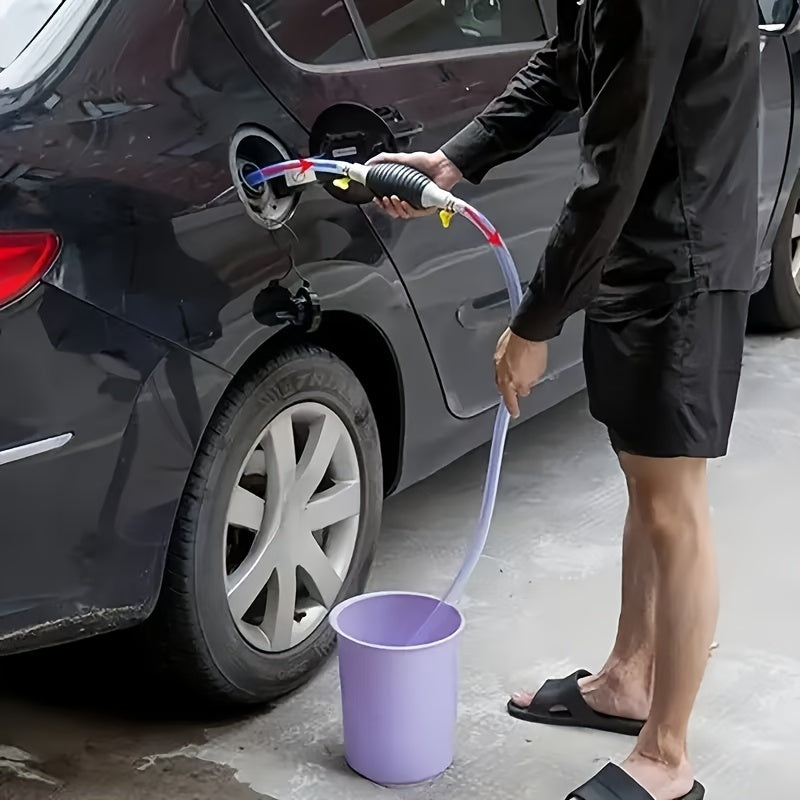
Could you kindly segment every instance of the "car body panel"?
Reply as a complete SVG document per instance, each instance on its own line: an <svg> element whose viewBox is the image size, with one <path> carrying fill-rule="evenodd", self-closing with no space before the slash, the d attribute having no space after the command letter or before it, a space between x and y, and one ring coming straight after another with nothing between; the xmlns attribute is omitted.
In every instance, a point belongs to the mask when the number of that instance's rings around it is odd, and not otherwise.
<svg viewBox="0 0 800 800"><path fill-rule="evenodd" d="M800 73L800 34L796 33L778 40L784 46L789 66L789 80L791 88L791 99L788 107L790 128L781 181L775 204L775 208L765 233L764 247L765 251L771 249L791 195L800 174L800 137L796 134L800 127L800 106L797 93ZM762 75L762 86L766 81L783 83L780 78L774 79L766 75ZM787 103L784 96L781 105Z"/></svg>
<svg viewBox="0 0 800 800"><path fill-rule="evenodd" d="M450 420L427 348L405 291L375 231L361 210L337 202L321 189L310 189L287 229L270 232L250 221L229 186L228 147L231 133L242 123L264 123L291 148L305 143L306 134L261 87L203 4L190 16L151 0L137 6L141 29L132 26L127 4L86 4L80 49L70 48L33 82L0 97L0 227L56 229L64 244L60 258L36 292L11 308L0 309L0 371L16 389L7 395L0 451L71 429L75 439L59 452L0 466L0 492L14 496L0 543L0 634L3 652L71 637L145 616L155 603L174 515L201 435L231 376L280 329L259 324L252 311L257 294L276 278L293 288L299 283L293 259L321 297L324 310L366 315L391 345L403 375L404 408L416 421L424 446L416 451L413 436L396 488L419 479L487 438L485 430L463 438L439 421ZM124 373L125 404L97 391L104 369L73 370L72 361L94 363L93 347L105 348L103 336L128 337L130 354L114 355L106 369ZM58 344L51 352L23 334L21 324L40 326L34 301L41 296L46 308L63 307ZM37 534L21 547L16 536L39 485L59 485L49 516L40 508L31 519ZM21 427L22 408L48 396L47 380L55 387L35 426ZM126 47L150 54L142 72L120 56L116 73L107 67ZM56 410L75 402L88 416L60 418ZM45 542L55 535L59 545L49 550L46 572L39 565ZM43 586L25 577L42 570ZM148 30L160 31L144 48ZM101 101L116 91L114 103Z"/></svg>
<svg viewBox="0 0 800 800"><path fill-rule="evenodd" d="M308 131L320 115L337 103L354 102L373 109L391 108L392 115L414 134L403 139L405 149L435 150L485 106L538 45L484 48L318 67L290 60L275 44L240 0L213 0L214 9L255 71ZM493 407L497 396L491 365L494 348L508 318L508 299L499 267L477 233L461 230L462 222L445 234L435 217L409 224L391 220L381 225L381 234L418 313L451 412L460 417L471 417ZM461 195L499 225L525 280L530 276L570 187L577 165L577 118L564 125L534 151L494 171L481 186L458 187ZM550 367L553 375L580 361L581 315L571 320L551 349ZM381 211L369 208L366 212L376 226ZM320 2L316 13L322 18L329 4ZM320 29L320 20L308 19L309 29ZM476 373L472 364L486 364L485 370Z"/></svg>
<svg viewBox="0 0 800 800"><path fill-rule="evenodd" d="M0 120L0 170L8 196L0 205L2 227L54 227L66 242L62 263L46 279L55 286L172 343L184 347L233 374L279 330L257 322L252 309L261 289L277 279L294 288L300 279L292 264L313 281L325 312L343 310L366 316L393 345L406 373L407 404L434 425L442 399L422 335L401 282L376 233L360 209L337 202L320 188L309 189L288 227L269 232L249 219L231 188L228 151L231 134L246 123L264 126L291 151L304 146L308 135L264 89L241 58L205 3L190 12L148 0L137 5L137 29L124 2L102 13L87 14L80 53L69 52L69 68L55 59L54 86L42 81L23 113L26 129L8 133L19 121L19 113ZM117 51L149 54L142 69L122 58L116 72L103 68ZM104 106L99 99L117 91L117 105ZM52 108L38 100L56 95L63 99ZM151 27L159 28L159 37L147 38Z"/></svg>
<svg viewBox="0 0 800 800"><path fill-rule="evenodd" d="M774 213L781 208L781 189L786 177L787 160L791 141L793 83L786 38L762 37L761 47L762 81L761 134L760 139L761 155L761 175L759 205L759 235L762 253L769 253L775 233L773 221L782 215Z"/></svg>
<svg viewBox="0 0 800 800"><path fill-rule="evenodd" d="M206 422L230 376L196 357L44 283L25 298L0 313L0 361L5 389L0 398L0 451L71 432L72 438L61 448L1 465L0 483L3 501L3 535L0 539L0 652L72 637L91 618L117 627L125 619L141 619L149 612L158 593L165 550L180 496Z"/></svg>

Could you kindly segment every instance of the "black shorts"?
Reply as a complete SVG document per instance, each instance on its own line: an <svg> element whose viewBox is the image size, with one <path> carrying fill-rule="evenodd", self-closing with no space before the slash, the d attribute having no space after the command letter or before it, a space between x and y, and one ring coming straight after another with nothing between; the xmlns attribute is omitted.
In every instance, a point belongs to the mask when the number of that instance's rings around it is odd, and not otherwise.
<svg viewBox="0 0 800 800"><path fill-rule="evenodd" d="M584 360L591 414L606 426L615 451L650 457L679 457L716 458L726 455L740 379L749 296L745 291L702 292L685 298L670 306L646 312L627 321L601 322L587 319L584 338Z"/></svg>

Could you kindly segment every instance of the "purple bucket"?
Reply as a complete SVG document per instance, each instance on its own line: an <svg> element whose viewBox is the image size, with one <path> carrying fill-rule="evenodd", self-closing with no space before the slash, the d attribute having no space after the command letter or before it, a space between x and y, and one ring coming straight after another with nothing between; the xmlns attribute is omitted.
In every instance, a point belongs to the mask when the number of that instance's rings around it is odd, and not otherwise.
<svg viewBox="0 0 800 800"><path fill-rule="evenodd" d="M438 777L452 764L454 756L458 697L459 646L465 620L454 606L442 604L425 628L425 634L420 643L406 646L440 603L437 598L415 593L381 592L357 596L338 605L330 615L330 623L337 634L346 761L353 770L377 784L391 786L420 783Z"/></svg>

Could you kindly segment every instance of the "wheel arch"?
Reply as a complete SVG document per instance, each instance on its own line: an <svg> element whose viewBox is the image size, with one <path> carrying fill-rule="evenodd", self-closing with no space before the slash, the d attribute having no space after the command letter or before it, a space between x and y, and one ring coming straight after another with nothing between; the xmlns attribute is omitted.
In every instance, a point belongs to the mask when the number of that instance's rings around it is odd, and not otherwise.
<svg viewBox="0 0 800 800"><path fill-rule="evenodd" d="M306 334L298 328L286 326L258 344L238 366L235 372L226 372L176 347L161 362L148 381L153 387L152 391L142 392L137 403L137 427L152 427L160 441L169 443L169 451L180 455L180 468L167 470L156 484L164 501L157 504L158 517L148 516L150 532L157 531L146 552L140 545L137 549L145 563L138 572L148 577L139 582L136 593L138 612L127 624L134 624L150 617L162 591L167 548L174 534L174 524L181 497L184 492L197 450L220 403L236 380L293 345L311 344L328 350L343 361L359 379L372 405L378 427L384 472L384 493L389 494L400 480L404 434L404 402L400 366L388 338L375 323L361 315L348 311L333 310L324 313L322 324L314 334ZM194 413L194 430L189 434L174 422L179 419L178 406L194 403L175 396L169 375L178 369L183 377L182 385L193 370L203 375L204 392L197 396L200 406ZM125 486L126 496L141 489L142 480L152 474L153 466L149 463L139 464L145 451L140 449L131 467L131 479ZM150 396L170 399L169 413L165 414L159 403L145 402Z"/></svg>
<svg viewBox="0 0 800 800"><path fill-rule="evenodd" d="M400 478L405 427L404 395L401 369L395 352L388 338L376 324L365 316L347 310L331 310L323 313L319 329L310 334L293 327L285 327L258 346L249 356L238 370L237 375L253 369L288 347L299 344L312 344L328 350L343 361L354 373L362 385L370 401L379 431L384 473L384 492L388 495L394 490Z"/></svg>

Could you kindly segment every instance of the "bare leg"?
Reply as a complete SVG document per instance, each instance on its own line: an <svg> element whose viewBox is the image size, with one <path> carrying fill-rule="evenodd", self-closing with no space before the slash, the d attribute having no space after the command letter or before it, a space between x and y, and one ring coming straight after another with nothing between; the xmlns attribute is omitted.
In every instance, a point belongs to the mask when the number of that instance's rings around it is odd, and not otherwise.
<svg viewBox="0 0 800 800"><path fill-rule="evenodd" d="M598 674L582 681L581 686L587 702L595 711L644 721L649 715L652 698L652 684L654 661L655 633L656 562L652 542L642 531L642 520L629 484L629 505L625 523L623 542L621 607L615 644L605 664Z"/></svg>
<svg viewBox="0 0 800 800"><path fill-rule="evenodd" d="M629 483L628 487L629 501L623 536L621 607L615 644L603 668L595 675L580 682L586 701L595 711L638 720L647 720L651 706L655 637L655 596L656 572L655 555L650 537L643 534L641 518ZM531 693L519 692L512 697L513 702L522 707L528 706L534 697Z"/></svg>
<svg viewBox="0 0 800 800"><path fill-rule="evenodd" d="M690 791L694 780L687 753L687 735L689 720L707 663L718 615L718 595L714 548L707 489L707 463L700 459L653 459L623 455L621 459L642 524L641 531L649 537L654 551L657 574L655 616L655 662L652 706L648 720L631 755L622 766L658 800L676 800Z"/></svg>

